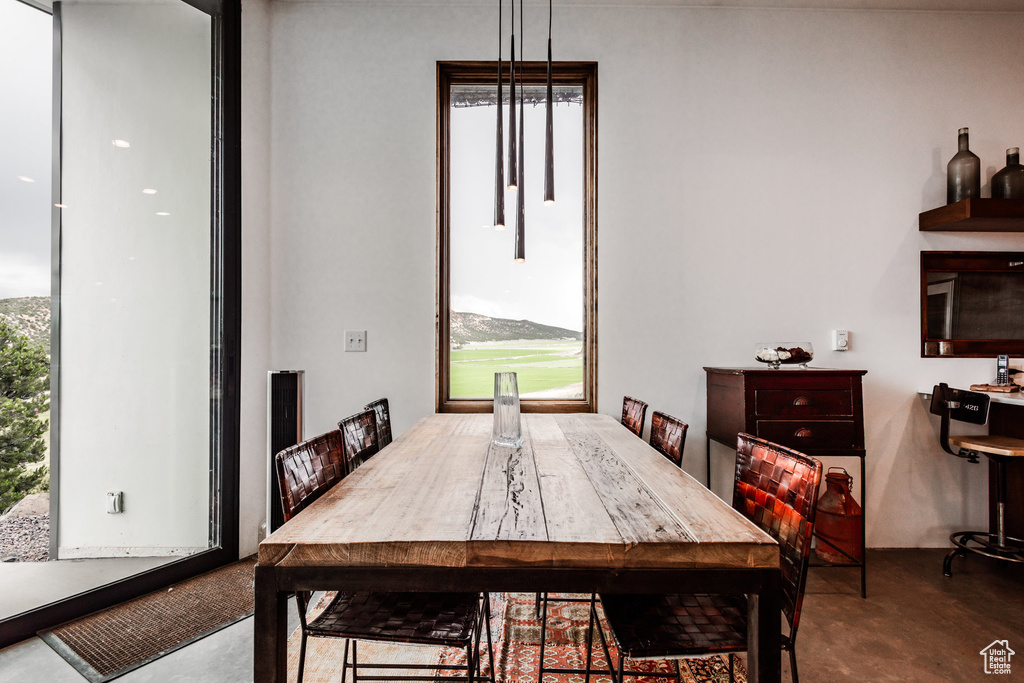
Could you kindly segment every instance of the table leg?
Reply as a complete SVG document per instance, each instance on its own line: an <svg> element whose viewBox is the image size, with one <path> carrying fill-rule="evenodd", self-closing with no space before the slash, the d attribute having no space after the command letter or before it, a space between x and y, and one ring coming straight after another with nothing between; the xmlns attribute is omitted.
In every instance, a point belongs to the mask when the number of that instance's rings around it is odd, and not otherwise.
<svg viewBox="0 0 1024 683"><path fill-rule="evenodd" d="M780 572L776 570L764 570L760 593L748 595L748 675L747 679L749 683L778 683L781 679L781 629Z"/></svg>
<svg viewBox="0 0 1024 683"><path fill-rule="evenodd" d="M256 566L255 571L254 655L254 683L287 683L287 616L288 594L278 590L274 567Z"/></svg>
<svg viewBox="0 0 1024 683"><path fill-rule="evenodd" d="M708 435L706 438L706 488L710 489L710 482L711 452L711 439Z"/></svg>

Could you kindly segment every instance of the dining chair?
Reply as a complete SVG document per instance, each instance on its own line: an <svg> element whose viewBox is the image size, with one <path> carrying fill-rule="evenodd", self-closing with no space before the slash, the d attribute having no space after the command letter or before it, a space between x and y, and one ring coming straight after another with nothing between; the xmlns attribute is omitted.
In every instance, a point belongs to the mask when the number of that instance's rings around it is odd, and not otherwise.
<svg viewBox="0 0 1024 683"><path fill-rule="evenodd" d="M688 426L685 422L665 413L655 410L652 414L650 438L650 445L681 468L681 463Z"/></svg>
<svg viewBox="0 0 1024 683"><path fill-rule="evenodd" d="M392 442L392 431L388 398L382 398L365 405L363 410L374 410L375 415L378 439L378 448L383 449Z"/></svg>
<svg viewBox="0 0 1024 683"><path fill-rule="evenodd" d="M943 575L952 577L952 563L955 557L976 554L1003 561L1024 563L1024 540L1007 535L1006 528L1007 485L1007 464L1012 461L1021 462L1024 457L1024 439L1005 435L949 435L950 419L982 425L988 422L990 398L987 394L951 388L943 382L933 387L930 412L940 416L940 445L948 453L977 464L983 454L994 466L994 485L989 489L995 493L996 525L995 531L955 531L949 538L954 547L943 560Z"/></svg>
<svg viewBox="0 0 1024 683"><path fill-rule="evenodd" d="M639 437L642 437L643 428L648 404L628 396L624 396L621 423Z"/></svg>
<svg viewBox="0 0 1024 683"><path fill-rule="evenodd" d="M788 634L782 635L782 649L789 652L793 682L798 683L795 641L804 592L822 466L819 461L796 451L740 432L738 439L733 507L779 543L781 578L781 605L788 624ZM743 595L714 595L692 594L647 595L600 594L610 634L618 650L618 661L614 667L603 629L597 628L613 683L621 683L624 676L655 677L681 677L677 660L675 673L627 671L624 666L627 659L676 659L728 652L730 677L733 681L734 653L747 650L747 597ZM591 609L591 623L596 622L596 609Z"/></svg>
<svg viewBox="0 0 1024 683"><path fill-rule="evenodd" d="M372 408L355 414L341 420L338 424L342 435L344 454L347 469L346 474L350 473L379 451L378 438L376 423L376 413Z"/></svg>
<svg viewBox="0 0 1024 683"><path fill-rule="evenodd" d="M296 600L301 632L297 683L303 680L307 639L312 637L345 639L342 682L351 667L353 683L359 680L394 680L402 677L360 675L359 668L378 669L465 670L465 677L449 677L453 680L494 682L495 665L490 627L489 595L477 593L420 593L406 592L342 591L330 596L326 607L311 618L308 614L312 592L296 592ZM342 479L347 473L342 456L341 432L336 430L281 451L276 456L280 498L286 523ZM466 665L365 663L360 666L357 655L357 640L465 648ZM483 632L487 635L490 675L482 677L482 657L478 655ZM374 446L376 442L376 430L371 428ZM351 665L348 656L350 643L352 652ZM406 680L418 680L413 675Z"/></svg>

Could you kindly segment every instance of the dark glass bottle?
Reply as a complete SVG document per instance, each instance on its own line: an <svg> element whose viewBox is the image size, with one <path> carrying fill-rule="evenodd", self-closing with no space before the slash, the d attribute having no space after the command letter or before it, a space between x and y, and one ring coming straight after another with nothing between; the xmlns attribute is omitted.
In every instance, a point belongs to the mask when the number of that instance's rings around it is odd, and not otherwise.
<svg viewBox="0 0 1024 683"><path fill-rule="evenodd" d="M947 203L954 203L970 197L980 198L980 159L968 149L968 140L969 128L959 128L958 143L959 150L947 164Z"/></svg>
<svg viewBox="0 0 1024 683"><path fill-rule="evenodd" d="M993 198L1018 199L1024 198L1024 165L1020 165L1019 148L1015 147L1007 149L1007 165L993 176L991 184Z"/></svg>

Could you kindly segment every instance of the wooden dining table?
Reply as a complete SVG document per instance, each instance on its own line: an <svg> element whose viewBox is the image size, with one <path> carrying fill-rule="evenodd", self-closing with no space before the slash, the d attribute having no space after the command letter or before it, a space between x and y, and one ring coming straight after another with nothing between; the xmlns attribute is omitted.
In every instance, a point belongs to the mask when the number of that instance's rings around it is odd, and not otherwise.
<svg viewBox="0 0 1024 683"><path fill-rule="evenodd" d="M424 418L260 544L255 577L255 683L286 683L287 597L295 590L329 590L654 593L728 593L749 595L748 680L755 683L780 680L781 625L779 550L774 540L610 416L598 414L523 414L521 449L491 444L491 414L434 414Z"/></svg>

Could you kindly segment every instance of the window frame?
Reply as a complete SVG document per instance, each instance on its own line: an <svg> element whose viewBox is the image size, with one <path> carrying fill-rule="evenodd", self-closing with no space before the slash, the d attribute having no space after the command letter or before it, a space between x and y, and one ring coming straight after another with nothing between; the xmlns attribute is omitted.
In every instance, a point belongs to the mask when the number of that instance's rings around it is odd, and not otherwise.
<svg viewBox="0 0 1024 683"><path fill-rule="evenodd" d="M450 90L452 85L475 84L495 84L496 61L438 61L437 66L437 186L436 292L435 411L445 413L483 413L492 411L492 399L451 399L450 394L450 133ZM584 395L582 399L522 399L521 412L545 413L597 412L597 62L553 62L552 83L560 85L581 85L583 89L583 292L584 296L583 345L583 373ZM525 84L540 85L546 83L547 62L526 62L521 66ZM509 61L502 62L502 82L508 82Z"/></svg>

